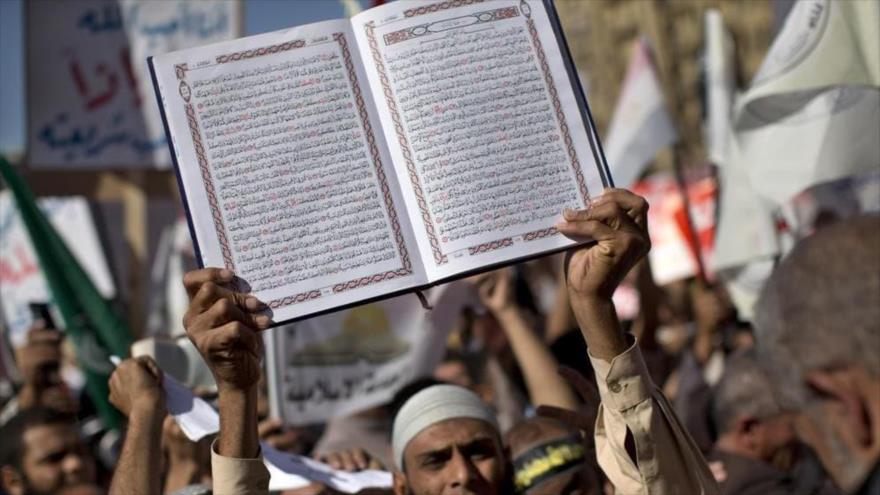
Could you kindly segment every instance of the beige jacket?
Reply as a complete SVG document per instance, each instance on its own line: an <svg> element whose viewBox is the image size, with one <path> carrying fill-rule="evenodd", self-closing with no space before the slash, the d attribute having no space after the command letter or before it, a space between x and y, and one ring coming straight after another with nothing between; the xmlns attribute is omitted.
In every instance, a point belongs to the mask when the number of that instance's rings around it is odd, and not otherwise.
<svg viewBox="0 0 880 495"><path fill-rule="evenodd" d="M610 362L589 356L596 375L601 401L595 429L595 440L598 463L619 494L626 495L706 495L719 493L719 489L699 449L679 421L665 397L649 377L645 363L637 344L633 343L631 347ZM635 460L627 451L625 444L628 431L631 436Z"/></svg>

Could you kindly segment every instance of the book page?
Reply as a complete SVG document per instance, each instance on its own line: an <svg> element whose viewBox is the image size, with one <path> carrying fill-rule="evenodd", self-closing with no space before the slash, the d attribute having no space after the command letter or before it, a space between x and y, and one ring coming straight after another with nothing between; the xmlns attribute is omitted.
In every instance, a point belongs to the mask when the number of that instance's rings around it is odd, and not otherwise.
<svg viewBox="0 0 880 495"><path fill-rule="evenodd" d="M278 322L426 283L421 262L384 141L378 129L373 101L366 88L361 61L347 20L325 22L159 56L153 60L156 82L160 87L194 239L203 265L231 268L243 282L240 286L270 305Z"/></svg>
<svg viewBox="0 0 880 495"><path fill-rule="evenodd" d="M593 131L585 126L548 13L540 0L451 0L398 2L372 9L352 19L388 142L393 144L391 151L429 276L434 279L571 245L554 227L564 207L583 208L591 195L603 191Z"/></svg>

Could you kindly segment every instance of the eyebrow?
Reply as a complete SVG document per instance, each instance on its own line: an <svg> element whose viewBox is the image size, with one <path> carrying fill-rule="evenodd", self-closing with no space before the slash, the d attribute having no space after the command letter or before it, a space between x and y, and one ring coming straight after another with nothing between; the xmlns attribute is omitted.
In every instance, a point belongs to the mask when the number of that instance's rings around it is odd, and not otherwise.
<svg viewBox="0 0 880 495"><path fill-rule="evenodd" d="M441 455L448 454L454 446L458 446L462 450L466 451L474 447L479 447L488 444L494 444L494 439L489 436L480 436L464 444L448 444L441 447L415 455L418 460L424 460Z"/></svg>

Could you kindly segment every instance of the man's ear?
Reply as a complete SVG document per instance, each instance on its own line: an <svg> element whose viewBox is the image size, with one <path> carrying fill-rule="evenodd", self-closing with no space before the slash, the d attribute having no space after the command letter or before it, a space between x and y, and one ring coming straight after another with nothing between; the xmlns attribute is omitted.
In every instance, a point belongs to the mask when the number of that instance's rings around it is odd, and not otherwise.
<svg viewBox="0 0 880 495"><path fill-rule="evenodd" d="M406 495L409 493L408 490L406 478L404 474L400 472L395 470L393 473L393 491L394 495Z"/></svg>
<svg viewBox="0 0 880 495"><path fill-rule="evenodd" d="M0 467L0 488L11 495L20 495L24 493L24 480L20 472L12 466L7 465Z"/></svg>

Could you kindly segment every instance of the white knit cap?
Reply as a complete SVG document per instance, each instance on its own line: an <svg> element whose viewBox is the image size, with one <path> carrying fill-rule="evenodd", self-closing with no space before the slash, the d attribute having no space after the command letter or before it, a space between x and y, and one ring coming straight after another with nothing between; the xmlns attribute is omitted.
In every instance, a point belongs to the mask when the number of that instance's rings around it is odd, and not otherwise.
<svg viewBox="0 0 880 495"><path fill-rule="evenodd" d="M435 424L445 420L459 418L470 418L484 421L492 426L496 432L499 431L497 420L492 410L475 394L469 390L462 387L451 385L434 385L423 390L412 396L400 409L394 421L392 439L393 456L398 468L403 470L403 457L404 451L409 442L423 430Z"/></svg>

